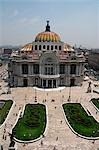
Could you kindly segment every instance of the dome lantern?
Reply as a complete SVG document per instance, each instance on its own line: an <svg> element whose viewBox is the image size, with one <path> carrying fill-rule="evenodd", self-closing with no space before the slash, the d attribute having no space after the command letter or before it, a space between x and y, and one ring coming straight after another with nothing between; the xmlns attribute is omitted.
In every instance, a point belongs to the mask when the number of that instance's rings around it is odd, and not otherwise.
<svg viewBox="0 0 99 150"><path fill-rule="evenodd" d="M47 23L45 32L50 32L50 28L49 21L47 19Z"/></svg>

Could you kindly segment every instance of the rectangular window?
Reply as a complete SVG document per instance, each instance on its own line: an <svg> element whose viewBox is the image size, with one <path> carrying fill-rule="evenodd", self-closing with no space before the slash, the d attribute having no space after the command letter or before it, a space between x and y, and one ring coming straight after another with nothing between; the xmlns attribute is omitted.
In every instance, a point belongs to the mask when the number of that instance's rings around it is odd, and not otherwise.
<svg viewBox="0 0 99 150"><path fill-rule="evenodd" d="M70 67L70 74L76 74L76 65L74 64L73 63Z"/></svg>
<svg viewBox="0 0 99 150"><path fill-rule="evenodd" d="M60 74L65 74L65 64L61 64L60 67Z"/></svg>
<svg viewBox="0 0 99 150"><path fill-rule="evenodd" d="M22 64L22 74L28 74L28 65L26 64Z"/></svg>
<svg viewBox="0 0 99 150"><path fill-rule="evenodd" d="M45 75L47 75L47 67L45 67Z"/></svg>
<svg viewBox="0 0 99 150"><path fill-rule="evenodd" d="M35 45L35 50L37 50L37 45Z"/></svg>
<svg viewBox="0 0 99 150"><path fill-rule="evenodd" d="M39 74L39 65L38 64L34 64L33 66L33 70L34 74Z"/></svg>
<svg viewBox="0 0 99 150"><path fill-rule="evenodd" d="M53 75L53 67L51 67L51 75Z"/></svg>

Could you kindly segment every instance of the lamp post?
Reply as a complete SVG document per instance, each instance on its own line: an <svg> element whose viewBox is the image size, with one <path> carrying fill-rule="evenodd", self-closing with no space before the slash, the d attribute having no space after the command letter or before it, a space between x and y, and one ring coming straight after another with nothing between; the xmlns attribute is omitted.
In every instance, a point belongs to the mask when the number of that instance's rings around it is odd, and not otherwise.
<svg viewBox="0 0 99 150"><path fill-rule="evenodd" d="M36 94L37 96L36 88L35 89L35 102L37 102L37 97Z"/></svg>
<svg viewBox="0 0 99 150"><path fill-rule="evenodd" d="M35 102L37 102L37 95L36 86L35 87ZM36 80L36 84L37 86L37 78Z"/></svg>
<svg viewBox="0 0 99 150"><path fill-rule="evenodd" d="M70 84L69 93L68 102L70 102L71 98L71 86Z"/></svg>

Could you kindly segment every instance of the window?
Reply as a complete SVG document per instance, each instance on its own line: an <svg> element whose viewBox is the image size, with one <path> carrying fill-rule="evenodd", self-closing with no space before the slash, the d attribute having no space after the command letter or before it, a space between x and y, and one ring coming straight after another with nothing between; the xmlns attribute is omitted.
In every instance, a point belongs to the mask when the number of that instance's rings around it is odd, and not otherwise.
<svg viewBox="0 0 99 150"><path fill-rule="evenodd" d="M60 74L64 74L65 72L65 64L61 64L60 67Z"/></svg>
<svg viewBox="0 0 99 150"><path fill-rule="evenodd" d="M61 50L61 46L59 46L59 50Z"/></svg>
<svg viewBox="0 0 99 150"><path fill-rule="evenodd" d="M37 45L35 45L35 50L37 50Z"/></svg>
<svg viewBox="0 0 99 150"><path fill-rule="evenodd" d="M51 50L53 50L53 44L51 47Z"/></svg>
<svg viewBox="0 0 99 150"><path fill-rule="evenodd" d="M39 45L39 50L41 50L41 45Z"/></svg>
<svg viewBox="0 0 99 150"><path fill-rule="evenodd" d="M76 64L72 64L70 67L70 74L76 74Z"/></svg>
<svg viewBox="0 0 99 150"><path fill-rule="evenodd" d="M47 50L49 50L49 45L47 45Z"/></svg>
<svg viewBox="0 0 99 150"><path fill-rule="evenodd" d="M22 64L22 74L28 74L28 65L26 64Z"/></svg>
<svg viewBox="0 0 99 150"><path fill-rule="evenodd" d="M53 67L51 66L47 66L49 67L45 67L45 75L53 75L54 74Z"/></svg>
<svg viewBox="0 0 99 150"><path fill-rule="evenodd" d="M33 66L33 70L34 74L39 74L39 65L38 64L34 64Z"/></svg>
<svg viewBox="0 0 99 150"><path fill-rule="evenodd" d="M38 83L38 78L36 78L35 80L35 84L37 87Z"/></svg>
<svg viewBox="0 0 99 150"><path fill-rule="evenodd" d="M33 47L32 45L32 49L33 51Z"/></svg>
<svg viewBox="0 0 99 150"><path fill-rule="evenodd" d="M43 49L45 49L45 45L43 45Z"/></svg>
<svg viewBox="0 0 99 150"><path fill-rule="evenodd" d="M57 45L55 45L55 49L57 49Z"/></svg>

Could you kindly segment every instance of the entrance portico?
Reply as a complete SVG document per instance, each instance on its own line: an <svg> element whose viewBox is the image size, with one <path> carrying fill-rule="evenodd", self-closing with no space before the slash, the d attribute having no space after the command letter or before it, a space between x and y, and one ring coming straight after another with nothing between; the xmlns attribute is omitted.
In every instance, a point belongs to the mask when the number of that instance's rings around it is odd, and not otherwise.
<svg viewBox="0 0 99 150"><path fill-rule="evenodd" d="M41 87L46 88L56 88L57 86L57 81L58 83L57 79L41 79Z"/></svg>

